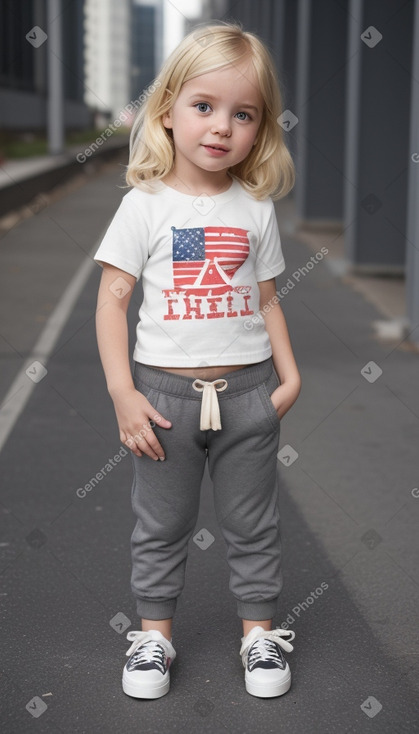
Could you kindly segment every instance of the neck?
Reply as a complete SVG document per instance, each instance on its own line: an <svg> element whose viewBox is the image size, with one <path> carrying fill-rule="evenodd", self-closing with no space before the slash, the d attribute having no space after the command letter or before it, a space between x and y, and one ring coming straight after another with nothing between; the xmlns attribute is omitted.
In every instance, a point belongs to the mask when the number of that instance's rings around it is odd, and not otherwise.
<svg viewBox="0 0 419 734"><path fill-rule="evenodd" d="M170 173L162 179L165 184L186 194L199 196L200 194L215 195L221 193L229 189L232 183L232 177L225 171L218 172L213 174L204 171L186 175L178 172L175 166Z"/></svg>

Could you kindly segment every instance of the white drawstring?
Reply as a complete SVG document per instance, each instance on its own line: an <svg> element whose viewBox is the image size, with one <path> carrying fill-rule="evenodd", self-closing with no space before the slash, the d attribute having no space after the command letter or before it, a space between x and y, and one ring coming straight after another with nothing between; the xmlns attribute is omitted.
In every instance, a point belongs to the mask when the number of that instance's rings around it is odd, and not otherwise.
<svg viewBox="0 0 419 734"><path fill-rule="evenodd" d="M202 393L202 398L200 420L200 430L206 430L211 429L215 431L221 429L220 411L218 401L217 392L222 392L227 388L228 384L225 379L218 379L211 382L207 382L196 378L192 385L195 390Z"/></svg>

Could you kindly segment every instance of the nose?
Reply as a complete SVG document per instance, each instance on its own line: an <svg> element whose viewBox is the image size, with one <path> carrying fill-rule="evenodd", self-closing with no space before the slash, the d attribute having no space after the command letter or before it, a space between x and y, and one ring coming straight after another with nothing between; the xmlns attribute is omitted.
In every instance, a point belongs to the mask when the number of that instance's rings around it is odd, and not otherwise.
<svg viewBox="0 0 419 734"><path fill-rule="evenodd" d="M213 116L211 123L211 134L219 134L223 136L229 136L231 133L231 128L229 119L227 115L221 114L216 115L218 116Z"/></svg>

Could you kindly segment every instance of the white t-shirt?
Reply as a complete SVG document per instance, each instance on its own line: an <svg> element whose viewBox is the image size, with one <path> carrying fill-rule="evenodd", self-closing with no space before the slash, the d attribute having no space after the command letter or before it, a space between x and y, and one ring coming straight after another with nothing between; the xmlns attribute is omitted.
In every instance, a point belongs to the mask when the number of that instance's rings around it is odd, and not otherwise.
<svg viewBox="0 0 419 734"><path fill-rule="evenodd" d="M133 188L124 197L94 257L95 261L108 263L142 280L144 296L140 309L133 357L136 362L163 367L180 367L215 366L257 363L273 354L263 318L254 318L260 309L258 281L274 278L286 268L273 203L270 198L259 202L247 192L234 177L228 190L213 196L203 194L199 197L182 193L160 182L154 183L154 192ZM127 285L115 282L115 293L123 293Z"/></svg>

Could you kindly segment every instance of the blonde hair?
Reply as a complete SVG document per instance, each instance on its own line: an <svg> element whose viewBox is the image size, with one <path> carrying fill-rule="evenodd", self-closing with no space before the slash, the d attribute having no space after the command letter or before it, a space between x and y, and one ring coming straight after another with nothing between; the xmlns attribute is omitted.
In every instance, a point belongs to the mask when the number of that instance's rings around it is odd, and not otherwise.
<svg viewBox="0 0 419 734"><path fill-rule="evenodd" d="M140 108L132 127L130 138L130 155L126 175L126 184L150 190L150 182L164 177L173 169L175 152L171 131L163 126L163 117L170 109L176 100L184 83L197 76L250 58L256 73L264 103L264 109L255 144L245 159L229 169L230 173L241 181L243 187L257 199L271 198L278 199L286 195L295 184L295 168L290 154L283 139L282 129L276 118L282 113L282 100L273 60L268 50L257 36L244 30L237 24L219 22L199 27L186 36L165 62L154 83L155 90L146 99Z"/></svg>

